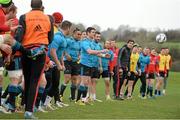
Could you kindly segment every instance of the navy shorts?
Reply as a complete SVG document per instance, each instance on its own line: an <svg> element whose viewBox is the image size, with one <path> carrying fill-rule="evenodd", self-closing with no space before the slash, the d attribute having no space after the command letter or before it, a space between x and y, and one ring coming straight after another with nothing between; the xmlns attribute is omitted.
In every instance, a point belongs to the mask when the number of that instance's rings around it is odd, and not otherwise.
<svg viewBox="0 0 180 120"><path fill-rule="evenodd" d="M66 68L64 72L64 74L78 75L80 75L80 71L81 73L80 68L81 68L80 64L79 64L76 62L68 61L64 61L65 67Z"/></svg>
<svg viewBox="0 0 180 120"><path fill-rule="evenodd" d="M80 75L83 76L87 76L91 77L92 75L92 67L89 67L85 65L81 64L81 70L79 71L81 71Z"/></svg>
<svg viewBox="0 0 180 120"><path fill-rule="evenodd" d="M99 79L100 77L100 72L98 68L94 67L92 67L92 69L91 78L95 78Z"/></svg>
<svg viewBox="0 0 180 120"><path fill-rule="evenodd" d="M14 57L12 61L11 61L9 65L6 66L6 70L17 70L22 69L21 57Z"/></svg>

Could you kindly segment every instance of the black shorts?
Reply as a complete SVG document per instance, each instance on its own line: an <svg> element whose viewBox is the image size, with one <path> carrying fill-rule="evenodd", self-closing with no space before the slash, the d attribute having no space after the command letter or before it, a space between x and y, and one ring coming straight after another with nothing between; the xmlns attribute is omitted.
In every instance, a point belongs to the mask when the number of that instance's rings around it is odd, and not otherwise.
<svg viewBox="0 0 180 120"><path fill-rule="evenodd" d="M64 61L65 67L66 68L64 72L64 74L78 75L80 75L80 69L81 67L79 66L81 65L76 62L68 61Z"/></svg>
<svg viewBox="0 0 180 120"><path fill-rule="evenodd" d="M101 73L102 78L109 78L110 76L109 70L106 70Z"/></svg>
<svg viewBox="0 0 180 120"><path fill-rule="evenodd" d="M123 80L128 79L128 71L124 68L123 67L123 71L122 78Z"/></svg>
<svg viewBox="0 0 180 120"><path fill-rule="evenodd" d="M85 65L81 64L81 68L80 72L81 70L80 75L83 76L87 76L91 77L92 75L92 67L89 67Z"/></svg>
<svg viewBox="0 0 180 120"><path fill-rule="evenodd" d="M159 72L160 77L164 77L163 78L165 77L165 72Z"/></svg>
<svg viewBox="0 0 180 120"><path fill-rule="evenodd" d="M131 72L130 77L129 75L128 80L134 81L136 77L135 73L133 72Z"/></svg>
<svg viewBox="0 0 180 120"><path fill-rule="evenodd" d="M6 65L6 70L17 70L22 69L21 57L14 57L13 59L7 67Z"/></svg>
<svg viewBox="0 0 180 120"><path fill-rule="evenodd" d="M94 67L92 67L91 78L95 78L99 79L100 77L100 70L99 72L98 68Z"/></svg>
<svg viewBox="0 0 180 120"><path fill-rule="evenodd" d="M149 79L155 79L155 74L153 73L149 73L148 78Z"/></svg>

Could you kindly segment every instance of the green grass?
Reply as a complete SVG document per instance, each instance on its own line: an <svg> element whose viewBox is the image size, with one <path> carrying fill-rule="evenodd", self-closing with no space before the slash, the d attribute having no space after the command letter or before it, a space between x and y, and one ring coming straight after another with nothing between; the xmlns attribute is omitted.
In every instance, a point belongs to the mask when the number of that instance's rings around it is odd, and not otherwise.
<svg viewBox="0 0 180 120"><path fill-rule="evenodd" d="M141 119L152 119L156 118L161 119L170 119L168 118L175 119L180 118L180 89L179 84L180 74L175 72L170 74L170 77L168 82L167 95L165 96L159 97L154 100L141 100L138 96L138 90L140 82L138 80L138 85L135 90L134 99L133 101L129 100L121 101L117 101L109 102L105 101L104 88L104 81L100 80L97 86L97 94L98 98L103 100L103 103L96 103L95 102L93 106L86 105L88 106L79 106L73 103L69 103L68 99L69 93L69 85L65 93L66 96L64 98L65 102L70 104L70 106L65 108L61 108L55 111L51 111L48 113L36 113L36 117L37 116L42 119L121 119L125 118L130 119L134 118ZM8 115L0 114L0 119L16 119L23 118L23 114L16 114ZM7 79L6 82L7 84Z"/></svg>

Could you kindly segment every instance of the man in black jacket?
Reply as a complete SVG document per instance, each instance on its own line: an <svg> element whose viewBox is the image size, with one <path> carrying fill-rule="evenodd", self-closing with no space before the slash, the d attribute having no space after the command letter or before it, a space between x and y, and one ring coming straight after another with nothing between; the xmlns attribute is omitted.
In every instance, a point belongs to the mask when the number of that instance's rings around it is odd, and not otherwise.
<svg viewBox="0 0 180 120"><path fill-rule="evenodd" d="M134 42L134 40L128 40L127 44L122 47L119 52L118 57L118 64L120 77L118 79L117 86L116 88L118 89L116 94L116 98L120 97L121 100L125 99L124 98L124 88L127 81L128 74L129 68L130 58L131 54L131 50L133 46Z"/></svg>

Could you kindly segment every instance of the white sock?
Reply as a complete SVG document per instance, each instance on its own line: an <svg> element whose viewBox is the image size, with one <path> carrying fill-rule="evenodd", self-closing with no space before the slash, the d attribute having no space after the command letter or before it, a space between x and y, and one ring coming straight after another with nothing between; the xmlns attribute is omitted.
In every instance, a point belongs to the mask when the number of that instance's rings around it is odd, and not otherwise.
<svg viewBox="0 0 180 120"><path fill-rule="evenodd" d="M93 94L93 99L96 100L96 94Z"/></svg>
<svg viewBox="0 0 180 120"><path fill-rule="evenodd" d="M82 100L84 103L87 99L86 98L82 98Z"/></svg>
<svg viewBox="0 0 180 120"><path fill-rule="evenodd" d="M109 99L110 97L110 95L105 95L107 96L105 97Z"/></svg>
<svg viewBox="0 0 180 120"><path fill-rule="evenodd" d="M52 97L48 96L47 96L45 101L44 104L45 106L49 104L50 104L50 103L52 99Z"/></svg>
<svg viewBox="0 0 180 120"><path fill-rule="evenodd" d="M25 110L25 114L28 114L30 117L32 114L32 112L26 111Z"/></svg>

